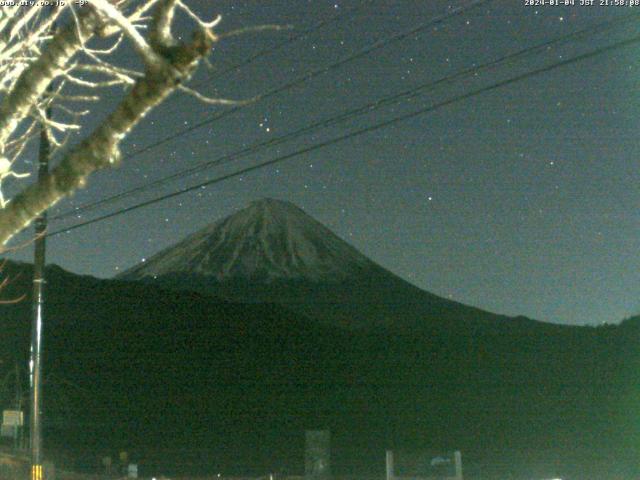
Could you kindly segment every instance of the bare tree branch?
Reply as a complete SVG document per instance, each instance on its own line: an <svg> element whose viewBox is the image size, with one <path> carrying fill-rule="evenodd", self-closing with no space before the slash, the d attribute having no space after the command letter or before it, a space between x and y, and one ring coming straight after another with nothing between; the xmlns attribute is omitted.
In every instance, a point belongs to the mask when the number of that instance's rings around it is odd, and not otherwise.
<svg viewBox="0 0 640 480"><path fill-rule="evenodd" d="M116 7L106 0L88 0L92 4L120 27L125 35L129 38L138 54L143 58L145 65L151 68L159 68L159 64L163 62L162 58L154 51L144 38L137 30L130 20L125 17Z"/></svg>
<svg viewBox="0 0 640 480"><path fill-rule="evenodd" d="M202 58L208 54L216 38L209 28L218 22L195 21L197 29L191 42L177 43L171 33L171 24L178 0L157 0L148 35L149 43L139 34L130 17L126 17L116 6L105 0L89 0L107 20L104 24L94 15L84 13L78 17L77 25L69 25L54 37L38 59L28 66L14 89L0 105L0 146L8 140L20 120L34 112L42 111L39 100L49 82L58 76L79 86L93 89L113 83L88 80L69 73L79 65L66 66L76 52L82 50L86 52L85 43L88 37L94 34L99 25L112 34L118 32L112 28L114 23L133 44L146 67L143 73L128 71L99 61L91 68L82 68L95 74L107 74L121 83L133 83L132 87L112 113L87 137L63 156L57 165L46 178L27 187L8 202L0 212L0 246L4 244L46 209L84 185L91 173L118 163L120 156L119 145L131 129L144 118L147 113L188 80ZM47 133L53 135L54 130L67 132L78 126L73 123L41 119ZM59 101L90 100L99 96L65 95L58 91L54 98ZM226 102L205 97L190 89L185 90L208 101ZM89 52L90 59L97 54Z"/></svg>
<svg viewBox="0 0 640 480"><path fill-rule="evenodd" d="M82 46L82 39L80 35L87 37L92 36L98 24L98 18L86 9L86 13L79 17L78 25L70 24L58 32L38 59L31 64L23 71L12 90L5 96L0 104L0 153L4 150L4 146L17 127L19 122L26 117L45 92L50 82L63 72L67 63L78 51Z"/></svg>

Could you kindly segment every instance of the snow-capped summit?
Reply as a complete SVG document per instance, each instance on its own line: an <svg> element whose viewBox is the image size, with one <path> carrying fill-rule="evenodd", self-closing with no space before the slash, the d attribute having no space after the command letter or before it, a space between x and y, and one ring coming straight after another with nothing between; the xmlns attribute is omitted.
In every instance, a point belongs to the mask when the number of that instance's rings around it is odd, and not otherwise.
<svg viewBox="0 0 640 480"><path fill-rule="evenodd" d="M443 298L412 285L366 257L296 206L288 202L271 199L263 199L197 232L120 275L120 279L153 283L172 290L186 290L244 303L265 302L279 304L310 318L347 328L391 328L408 333L416 329L444 328L448 325L458 325L483 323L493 328L498 325L518 325L522 323Z"/></svg>
<svg viewBox="0 0 640 480"><path fill-rule="evenodd" d="M220 220L188 237L179 243L164 250L119 276L130 280L172 274L205 276L221 281L238 279L265 282L276 280L305 280L328 282L341 281L376 265L298 207L288 202L272 199L261 199L232 215Z"/></svg>

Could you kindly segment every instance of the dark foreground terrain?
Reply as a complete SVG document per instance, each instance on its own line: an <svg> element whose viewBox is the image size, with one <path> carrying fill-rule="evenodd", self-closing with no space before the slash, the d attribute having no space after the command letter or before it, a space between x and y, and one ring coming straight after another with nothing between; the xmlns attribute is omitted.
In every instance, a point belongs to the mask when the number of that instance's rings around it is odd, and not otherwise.
<svg viewBox="0 0 640 480"><path fill-rule="evenodd" d="M273 471L302 473L305 428L331 428L334 470L338 474L384 474L384 449L462 451L467 478L640 478L639 317L608 328L562 327L518 318L499 328L465 322L398 331L378 325L375 329L345 329L312 319L278 305L236 303L201 294L168 290L152 285L78 276L52 266L48 271L45 341L45 439L49 454L73 469L90 470L99 467L99 457L126 449L145 473L186 474L262 474ZM17 361L25 366L28 353L30 298L16 304L0 306L2 329L0 359L5 372ZM14 281L2 294L7 299L29 291L30 266L9 263L5 271ZM13 392L4 391L3 406L9 406Z"/></svg>

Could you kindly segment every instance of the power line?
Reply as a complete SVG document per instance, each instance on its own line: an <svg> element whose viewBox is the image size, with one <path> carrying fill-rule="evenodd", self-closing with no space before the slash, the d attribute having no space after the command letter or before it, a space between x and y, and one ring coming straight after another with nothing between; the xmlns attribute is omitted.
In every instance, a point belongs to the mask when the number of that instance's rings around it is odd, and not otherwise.
<svg viewBox="0 0 640 480"><path fill-rule="evenodd" d="M274 96L301 84L318 76L336 69L345 64L363 57L390 44L401 40L455 17L459 16L468 11L494 0L473 0L463 6L457 7L444 14L434 18L426 23L404 32L398 33L378 41L367 47L332 64L311 71L285 84L256 96L256 101L260 101ZM132 158L147 152L197 129L215 122L239 111L249 105L254 105L255 101L231 108L182 130L136 150L124 156L123 160Z"/></svg>
<svg viewBox="0 0 640 480"><path fill-rule="evenodd" d="M552 46L562 44L583 36L588 33L604 32L622 23L626 23L639 18L640 14L633 14L617 19L609 20L518 51L508 54L484 64L466 69L440 79L422 84L394 95L388 96L354 109L348 110L338 115L321 120L279 137L255 143L245 148L164 177L151 182L65 212L53 217L52 220L59 220L82 213L130 196L134 195L191 175L200 171L245 157L263 148L275 146L299 137L304 134L317 129L327 127L371 112L382 107L416 97L440 85L458 80L524 57L535 54Z"/></svg>
<svg viewBox="0 0 640 480"><path fill-rule="evenodd" d="M230 73L236 71L242 67L248 65L261 58L277 51L288 45L292 44L299 40L303 39L308 35L336 21L350 16L357 11L362 9L370 3L370 0L366 0L361 4L350 8L345 11L321 21L307 29L296 34L271 47L262 50L249 57L244 60L221 71L209 74L207 78L195 84L195 86L201 86L207 81L213 80L225 76Z"/></svg>
<svg viewBox="0 0 640 480"><path fill-rule="evenodd" d="M206 74L207 78L201 80L191 85L193 87L201 86L210 81L227 75L238 70L244 66L248 65L263 57L267 56L287 46L305 38L310 34L332 23L350 16L368 5L372 0L363 0L363 3L348 9L338 14L323 20L304 30L299 32L294 35L271 47L261 50L245 59L229 66L224 70ZM130 158L137 155L138 151L134 151L125 158Z"/></svg>
<svg viewBox="0 0 640 480"><path fill-rule="evenodd" d="M134 210L208 186L281 162L355 137L381 129L458 102L526 79L544 73L606 53L622 47L628 46L640 42L640 36L637 36L576 56L569 59L530 71L473 91L453 97L428 107L396 117L386 121L363 128L349 133L293 152L213 179L136 204L47 234L50 237L130 212Z"/></svg>
<svg viewBox="0 0 640 480"><path fill-rule="evenodd" d="M195 83L194 86L201 86L207 82L224 76L265 56L269 55L282 48L304 38L310 34L340 19L347 18L354 13L368 5L371 1L365 0L361 5L355 6L341 13L319 22L307 29L296 34L272 47L262 50L242 61L233 65L222 71L213 74L209 74L206 79ZM155 143L134 151L124 157L124 159L129 159L154 148L168 141L176 138L193 130L194 128L189 128L170 137L172 138L163 139ZM74 214L74 212L67 212L51 218L53 220L62 218ZM195 126L196 129L201 127Z"/></svg>

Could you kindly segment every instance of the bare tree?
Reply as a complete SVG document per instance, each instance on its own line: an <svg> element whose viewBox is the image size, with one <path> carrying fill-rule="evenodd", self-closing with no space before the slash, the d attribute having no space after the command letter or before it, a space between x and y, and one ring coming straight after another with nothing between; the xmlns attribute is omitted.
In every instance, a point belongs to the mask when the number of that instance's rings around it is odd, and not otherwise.
<svg viewBox="0 0 640 480"><path fill-rule="evenodd" d="M120 158L120 143L146 114L178 89L210 103L228 103L223 100L207 98L184 85L219 38L213 31L221 17L205 22L181 0L87 0L87 6L77 7L68 1L53 8L38 6L0 6L0 182L9 177L21 178L27 174L15 170L17 162L29 141L38 136L40 127L44 129L58 161L48 177L30 184L9 200L0 195L0 245L4 245L42 212L85 184L90 173L117 164ZM102 89L122 85L125 89L121 101L99 126L68 149L66 143L71 133L85 135L78 120L90 111L91 103L99 100ZM126 44L133 48L140 60L141 68L136 70L115 65L112 54ZM171 32L176 14L186 15L194 24L193 37L188 41L178 41ZM54 121L45 113L52 108L58 110ZM50 27L55 23L60 25L54 32Z"/></svg>

